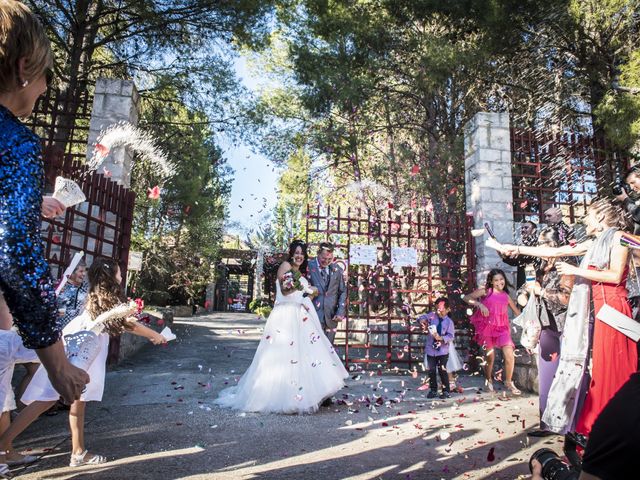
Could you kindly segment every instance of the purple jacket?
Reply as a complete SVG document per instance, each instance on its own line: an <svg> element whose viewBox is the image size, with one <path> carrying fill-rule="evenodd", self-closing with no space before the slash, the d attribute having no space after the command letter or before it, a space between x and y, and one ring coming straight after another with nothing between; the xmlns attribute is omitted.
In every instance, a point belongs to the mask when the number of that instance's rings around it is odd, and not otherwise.
<svg viewBox="0 0 640 480"><path fill-rule="evenodd" d="M428 356L439 356L448 355L449 351L449 344L453 341L455 333L454 322L447 316L442 318L441 330L443 339L439 349L434 348L435 338L430 333L426 332L425 349L425 354ZM437 327L440 319L435 312L432 312L418 317L417 321L426 321L427 325L433 325Z"/></svg>

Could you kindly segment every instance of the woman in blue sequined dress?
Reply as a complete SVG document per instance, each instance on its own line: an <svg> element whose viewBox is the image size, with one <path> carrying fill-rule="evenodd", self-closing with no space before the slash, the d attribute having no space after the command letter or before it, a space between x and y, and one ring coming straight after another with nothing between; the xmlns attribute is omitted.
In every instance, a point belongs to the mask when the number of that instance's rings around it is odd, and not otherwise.
<svg viewBox="0 0 640 480"><path fill-rule="evenodd" d="M0 0L0 288L26 347L35 349L56 389L66 401L71 402L79 397L82 390L89 379L85 372L71 365L66 358L61 339L61 326L58 316L53 282L40 237L40 214L51 217L63 213L63 206L50 196L43 199L44 171L40 139L18 119L31 113L38 97L44 93L52 76L53 57L48 39L39 21L24 4L11 0Z"/></svg>

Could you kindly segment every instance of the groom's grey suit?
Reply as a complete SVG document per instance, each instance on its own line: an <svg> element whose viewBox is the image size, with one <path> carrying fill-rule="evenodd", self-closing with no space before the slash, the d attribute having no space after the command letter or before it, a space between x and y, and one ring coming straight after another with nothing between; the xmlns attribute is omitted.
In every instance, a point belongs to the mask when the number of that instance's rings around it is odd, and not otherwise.
<svg viewBox="0 0 640 480"><path fill-rule="evenodd" d="M346 288L343 273L343 269L334 263L325 268L329 269L325 275L326 281L323 281L323 275L317 258L309 261L309 275L310 283L318 289L319 295L313 299L313 303L321 323L329 340L333 343L338 322L333 319L337 316L344 317L346 313Z"/></svg>

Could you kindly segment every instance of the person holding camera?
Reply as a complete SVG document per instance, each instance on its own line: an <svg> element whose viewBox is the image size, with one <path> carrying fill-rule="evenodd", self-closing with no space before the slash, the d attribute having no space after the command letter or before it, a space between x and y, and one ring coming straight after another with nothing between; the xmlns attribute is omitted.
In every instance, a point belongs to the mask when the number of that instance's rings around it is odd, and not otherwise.
<svg viewBox="0 0 640 480"><path fill-rule="evenodd" d="M640 163L628 169L623 176L624 181L619 180L613 188L613 192L617 200L622 203L623 207L629 215L633 223L633 233L636 235L640 234ZM640 322L640 251L632 250L630 253L633 267L630 271L627 284L628 295L632 310L632 317ZM629 188L635 198L629 197L628 192ZM638 347L640 353L640 343Z"/></svg>
<svg viewBox="0 0 640 480"><path fill-rule="evenodd" d="M574 480L619 480L637 478L637 459L640 454L640 409L637 408L640 403L640 373L634 373L608 403L595 421L580 465L568 465L560 460L556 453L548 449L542 449L535 452L530 460L531 480L550 480L555 479Z"/></svg>
<svg viewBox="0 0 640 480"><path fill-rule="evenodd" d="M633 234L640 234L640 198L635 199L635 200L628 195L625 185L629 187L634 194L640 194L640 163L639 165L635 165L627 170L624 175L624 181L619 181L613 188L613 192L617 200L622 203L623 207L631 217L633 221Z"/></svg>

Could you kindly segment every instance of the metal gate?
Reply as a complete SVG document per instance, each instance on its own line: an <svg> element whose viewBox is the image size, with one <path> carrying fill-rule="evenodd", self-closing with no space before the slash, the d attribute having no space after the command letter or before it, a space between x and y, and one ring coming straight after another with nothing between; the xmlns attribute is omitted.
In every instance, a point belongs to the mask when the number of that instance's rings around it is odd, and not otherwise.
<svg viewBox="0 0 640 480"><path fill-rule="evenodd" d="M512 172L514 207L514 221L532 220L539 222L543 220L541 214L548 207L557 206L562 209L565 220L572 224L581 220L586 212L586 208L596 195L611 196L612 182L629 166L629 158L616 152L603 138L572 133L554 134L527 130L511 129Z"/></svg>
<svg viewBox="0 0 640 480"><path fill-rule="evenodd" d="M123 273L127 271L135 198L135 193L99 173L89 172L84 165L87 151L87 142L93 97L87 91L78 99L70 99L57 89L51 88L38 101L33 112L25 123L42 138L44 147L46 186L48 192L52 191L57 176L73 179L79 184L87 198L86 202L67 210L64 217L55 219L42 219L42 236L48 261L54 278L60 278L76 251L84 250L89 265L95 256L105 256L117 260Z"/></svg>
<svg viewBox="0 0 640 480"><path fill-rule="evenodd" d="M122 273L127 271L135 198L133 191L123 187L100 173L88 172L84 165L87 151L87 142L93 97L88 91L79 98L71 99L58 90L51 88L40 98L26 124L42 138L44 147L46 186L47 192L52 192L56 176L73 179L79 184L87 198L86 202L66 210L64 217L53 219L42 218L41 234L53 277L60 279L75 252L82 250L89 265L97 255L117 259ZM111 338L108 359L109 363L115 363L119 357L120 336Z"/></svg>
<svg viewBox="0 0 640 480"><path fill-rule="evenodd" d="M433 310L434 299L446 295L451 303L453 319L456 325L456 344L462 359L467 360L471 333L465 306L461 302L461 295L474 287L474 247L471 232L473 221L469 215L438 216L422 211L401 212L394 209L378 212L316 206L307 206L306 233L310 256L315 255L315 246L324 241L331 241L336 247L336 261L345 265L347 292L347 318L338 329L335 343L346 364L368 368L406 368L416 370L423 359L424 337L415 317ZM349 253L356 245L374 245L377 252L376 266L349 265ZM411 247L417 251L417 267L395 267L391 264L394 247Z"/></svg>

